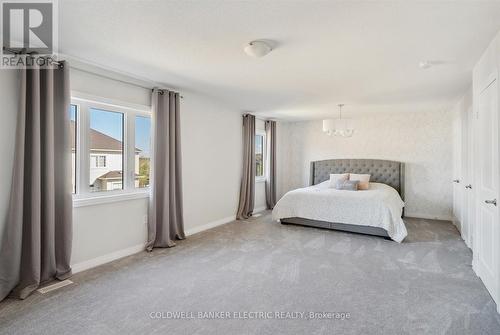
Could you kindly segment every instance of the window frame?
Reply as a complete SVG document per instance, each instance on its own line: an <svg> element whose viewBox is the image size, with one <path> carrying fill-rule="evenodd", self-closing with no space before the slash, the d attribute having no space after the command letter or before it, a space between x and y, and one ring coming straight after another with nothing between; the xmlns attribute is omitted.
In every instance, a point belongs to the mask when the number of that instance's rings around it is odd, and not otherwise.
<svg viewBox="0 0 500 335"><path fill-rule="evenodd" d="M94 96L78 92L72 91L70 105L76 105L76 150L75 179L76 191L73 195L73 206L78 207L139 198L144 198L149 196L149 187L143 188L136 188L134 183L135 179L135 117L140 116L152 118L151 107L145 105L133 104L126 102ZM105 111L122 113L123 117L123 155L122 159L123 183L123 189L117 190L91 192L89 183L90 173L90 108L95 108ZM152 147L153 136L151 136L151 149ZM150 132L153 134L153 127Z"/></svg>
<svg viewBox="0 0 500 335"><path fill-rule="evenodd" d="M75 158L71 157L72 162L71 163L72 166L74 162L75 169L74 174L73 176L73 170L71 173L72 181L71 180L72 185L72 188L71 193L73 197L77 192L77 183L79 170L78 159L79 154L78 150L79 128L79 114L80 114L79 110L79 106L74 104L70 101L70 110L72 105L76 106L75 107L75 124L74 131L74 135L73 133L74 139L70 139L75 141L75 148L74 146L75 154ZM72 144L71 141L70 144Z"/></svg>
<svg viewBox="0 0 500 335"><path fill-rule="evenodd" d="M263 172L262 176L259 176L255 175L255 182L265 182L266 178L267 166L266 162L267 146L266 132L263 130L256 130L255 135L256 136L262 136L263 140L262 141L262 158ZM254 140L254 146L255 144L255 138ZM255 152L255 157L256 155L256 150Z"/></svg>

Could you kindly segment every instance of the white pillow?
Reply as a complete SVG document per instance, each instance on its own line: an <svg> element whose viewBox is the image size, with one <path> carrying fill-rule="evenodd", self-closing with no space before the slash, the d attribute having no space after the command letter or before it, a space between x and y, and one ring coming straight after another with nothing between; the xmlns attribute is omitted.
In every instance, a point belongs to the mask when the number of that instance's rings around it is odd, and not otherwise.
<svg viewBox="0 0 500 335"><path fill-rule="evenodd" d="M358 188L360 190L368 190L369 188L369 183L371 175L369 174L354 174L350 173L349 176L349 180L355 181L359 181Z"/></svg>
<svg viewBox="0 0 500 335"><path fill-rule="evenodd" d="M344 173L342 174L330 174L330 182L329 187L332 188L336 188L337 182L340 181L345 181L349 180L349 173Z"/></svg>

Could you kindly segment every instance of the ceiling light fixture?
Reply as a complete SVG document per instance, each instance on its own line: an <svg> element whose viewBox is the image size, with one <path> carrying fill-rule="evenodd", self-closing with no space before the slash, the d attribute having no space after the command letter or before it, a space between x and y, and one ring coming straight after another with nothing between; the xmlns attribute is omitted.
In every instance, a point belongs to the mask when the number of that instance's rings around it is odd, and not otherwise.
<svg viewBox="0 0 500 335"><path fill-rule="evenodd" d="M420 61L419 63L419 67L422 69L427 69L431 67L432 65L432 63L428 61Z"/></svg>
<svg viewBox="0 0 500 335"><path fill-rule="evenodd" d="M345 104L338 104L339 110L339 119L327 119L323 120L323 132L326 132L330 136L335 135L333 136L350 137L354 134L354 128L352 120L348 119L342 118L342 108Z"/></svg>
<svg viewBox="0 0 500 335"><path fill-rule="evenodd" d="M260 58L266 55L270 52L272 51L272 47L267 43L263 41L257 40L256 41L252 41L247 44L244 49L244 52L251 57Z"/></svg>

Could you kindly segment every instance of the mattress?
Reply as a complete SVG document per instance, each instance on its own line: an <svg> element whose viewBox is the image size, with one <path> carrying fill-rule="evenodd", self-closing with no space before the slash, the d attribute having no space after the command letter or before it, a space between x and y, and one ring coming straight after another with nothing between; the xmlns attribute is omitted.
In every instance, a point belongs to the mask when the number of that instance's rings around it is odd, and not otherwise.
<svg viewBox="0 0 500 335"><path fill-rule="evenodd" d="M370 183L370 188L366 190L355 191L339 190L329 187L329 180L317 185L298 189L286 193L278 202L274 208L272 214L273 220L277 220L296 217L314 220L347 224L363 226L378 227L384 229L393 241L402 242L407 235L406 227L401 217L404 203L399 194L394 188L382 183Z"/></svg>

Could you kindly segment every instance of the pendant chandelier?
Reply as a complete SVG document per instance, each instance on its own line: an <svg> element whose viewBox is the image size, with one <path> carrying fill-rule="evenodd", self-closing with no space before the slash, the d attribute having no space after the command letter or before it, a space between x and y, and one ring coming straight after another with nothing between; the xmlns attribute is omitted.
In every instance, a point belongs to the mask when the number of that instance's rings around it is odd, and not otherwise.
<svg viewBox="0 0 500 335"><path fill-rule="evenodd" d="M339 110L339 119L327 119L323 120L323 132L327 133L330 136L335 135L333 136L350 137L353 135L354 131L353 123L351 119L342 118L342 108L345 104L338 104Z"/></svg>

